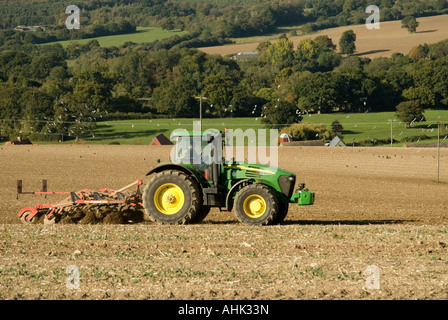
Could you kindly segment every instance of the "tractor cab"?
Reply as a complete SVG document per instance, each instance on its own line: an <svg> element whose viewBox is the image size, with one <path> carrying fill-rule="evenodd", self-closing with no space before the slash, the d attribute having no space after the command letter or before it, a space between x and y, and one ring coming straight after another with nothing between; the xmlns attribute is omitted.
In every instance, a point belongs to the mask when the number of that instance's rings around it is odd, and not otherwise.
<svg viewBox="0 0 448 320"><path fill-rule="evenodd" d="M222 150L223 146L222 141L223 135L220 131L214 130L208 130L204 132L198 132L182 130L177 130L172 133L171 138L175 145L170 155L170 161L179 164L193 168L199 175L203 182L214 182L219 180L220 165L222 164L223 160Z"/></svg>

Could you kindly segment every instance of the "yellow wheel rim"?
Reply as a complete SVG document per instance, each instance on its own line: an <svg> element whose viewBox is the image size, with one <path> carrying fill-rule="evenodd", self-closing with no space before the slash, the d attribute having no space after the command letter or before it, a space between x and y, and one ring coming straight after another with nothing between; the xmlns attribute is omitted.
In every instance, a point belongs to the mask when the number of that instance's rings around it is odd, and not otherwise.
<svg viewBox="0 0 448 320"><path fill-rule="evenodd" d="M245 214L252 218L258 218L262 216L265 213L266 209L266 203L263 197L259 195L249 195L245 200L243 204L243 207Z"/></svg>
<svg viewBox="0 0 448 320"><path fill-rule="evenodd" d="M171 183L167 183L159 187L156 191L154 195L154 202L157 209L162 213L168 215L172 215L177 213L183 206L185 198L184 194L181 188L176 185Z"/></svg>

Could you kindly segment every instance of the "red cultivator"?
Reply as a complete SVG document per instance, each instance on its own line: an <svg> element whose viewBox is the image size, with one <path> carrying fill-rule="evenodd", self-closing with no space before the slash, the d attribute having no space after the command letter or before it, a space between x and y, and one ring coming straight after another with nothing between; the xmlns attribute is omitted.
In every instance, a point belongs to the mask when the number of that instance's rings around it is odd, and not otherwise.
<svg viewBox="0 0 448 320"><path fill-rule="evenodd" d="M17 199L19 194L38 194L45 195L64 194L69 196L57 203L38 204L33 207L24 207L17 215L23 223L29 224L36 223L43 220L44 224L51 224L60 222L67 223L83 223L83 224L104 222L107 223L126 223L139 222L143 221L142 198L140 188L142 184L142 179L137 179L136 181L118 190L114 190L107 188L96 190L85 189L75 192L51 192L47 191L47 180L42 180L42 191L26 192L22 192L22 180L17 180ZM138 186L134 192L125 191L134 185Z"/></svg>

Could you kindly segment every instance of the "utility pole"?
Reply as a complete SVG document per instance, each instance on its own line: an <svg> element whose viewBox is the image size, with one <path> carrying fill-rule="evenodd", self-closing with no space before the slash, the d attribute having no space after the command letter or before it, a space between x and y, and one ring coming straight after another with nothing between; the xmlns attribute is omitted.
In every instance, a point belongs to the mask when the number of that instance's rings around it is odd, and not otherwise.
<svg viewBox="0 0 448 320"><path fill-rule="evenodd" d="M207 100L207 98L202 96L198 96L200 97L194 97L198 99L199 99L200 103L200 130L202 133L202 101L203 99Z"/></svg>
<svg viewBox="0 0 448 320"><path fill-rule="evenodd" d="M391 147L393 147L393 121L395 120L391 119L390 121L391 125L391 136L390 134L391 138Z"/></svg>
<svg viewBox="0 0 448 320"><path fill-rule="evenodd" d="M437 122L438 134L437 151L437 181L440 182L440 124L441 123Z"/></svg>

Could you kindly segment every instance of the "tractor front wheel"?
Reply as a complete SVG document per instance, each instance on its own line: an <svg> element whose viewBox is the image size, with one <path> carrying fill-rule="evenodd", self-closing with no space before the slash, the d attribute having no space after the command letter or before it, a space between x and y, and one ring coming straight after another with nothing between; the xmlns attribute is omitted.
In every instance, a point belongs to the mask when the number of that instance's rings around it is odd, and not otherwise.
<svg viewBox="0 0 448 320"><path fill-rule="evenodd" d="M234 207L235 213L239 221L245 224L252 225L268 225L273 223L277 216L279 208L279 203L277 197L269 187L261 184L254 184L243 187L237 194L234 201Z"/></svg>
<svg viewBox="0 0 448 320"><path fill-rule="evenodd" d="M161 224L188 224L195 218L199 211L202 203L201 194L200 190L197 184L193 179L182 172L170 170L156 174L147 185L144 190L143 197L143 205L151 220Z"/></svg>
<svg viewBox="0 0 448 320"><path fill-rule="evenodd" d="M282 223L285 219L288 213L289 205L289 203L284 203L280 202L279 205L279 211L277 216L273 223L274 224L278 224Z"/></svg>

